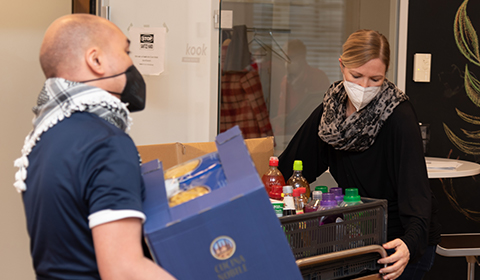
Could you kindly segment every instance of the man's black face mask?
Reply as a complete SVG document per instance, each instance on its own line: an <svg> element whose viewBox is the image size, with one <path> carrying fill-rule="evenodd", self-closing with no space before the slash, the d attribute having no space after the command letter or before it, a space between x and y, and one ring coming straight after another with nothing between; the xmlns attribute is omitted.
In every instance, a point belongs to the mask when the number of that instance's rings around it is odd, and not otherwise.
<svg viewBox="0 0 480 280"><path fill-rule="evenodd" d="M145 107L146 97L146 86L143 77L134 65L131 65L126 71L121 73L106 77L84 81L82 83L90 82L105 79L116 77L125 74L126 76L126 84L122 92L123 93L118 93L109 91L111 94L120 95L121 101L128 104L127 108L128 108L130 112L142 111Z"/></svg>

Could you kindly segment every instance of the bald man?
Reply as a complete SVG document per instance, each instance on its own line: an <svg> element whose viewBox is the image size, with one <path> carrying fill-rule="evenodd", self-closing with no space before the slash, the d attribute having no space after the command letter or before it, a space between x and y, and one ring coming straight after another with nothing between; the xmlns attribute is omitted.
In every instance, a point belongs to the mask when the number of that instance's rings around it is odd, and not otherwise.
<svg viewBox="0 0 480 280"><path fill-rule="evenodd" d="M127 133L131 122L129 109L134 111L143 109L145 100L145 83L129 57L129 41L115 25L105 19L85 14L76 14L59 18L47 29L40 51L41 67L47 79L34 108L34 128L26 138L21 157L15 161L15 166L19 168L14 185L23 197L28 230L31 240L31 252L37 279L173 279L172 276L143 255L141 241L142 223L145 219L142 209L144 186L140 171L140 160L135 145Z"/></svg>

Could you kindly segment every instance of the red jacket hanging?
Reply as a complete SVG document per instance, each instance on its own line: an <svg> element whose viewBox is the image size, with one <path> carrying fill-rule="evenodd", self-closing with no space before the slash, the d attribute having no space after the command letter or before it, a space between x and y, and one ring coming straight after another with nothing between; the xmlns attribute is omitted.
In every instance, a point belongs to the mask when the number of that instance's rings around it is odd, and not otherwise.
<svg viewBox="0 0 480 280"><path fill-rule="evenodd" d="M221 102L220 125L220 133L234 126L238 125L242 132L245 139L262 137L273 136L273 132L263 94L259 74L255 71L247 72L227 72L222 75L221 86Z"/></svg>

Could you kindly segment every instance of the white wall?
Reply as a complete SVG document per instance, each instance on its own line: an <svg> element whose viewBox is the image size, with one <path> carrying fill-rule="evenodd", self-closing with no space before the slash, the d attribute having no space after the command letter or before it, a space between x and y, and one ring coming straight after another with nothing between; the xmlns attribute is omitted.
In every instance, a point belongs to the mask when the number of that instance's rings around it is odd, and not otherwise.
<svg viewBox="0 0 480 280"><path fill-rule="evenodd" d="M36 98L44 82L44 78L39 65L38 58L39 49L44 32L50 23L57 17L71 13L71 1L63 0L27 0L23 1L2 1L0 12L0 100L1 107L0 114L0 183L0 279L34 279L34 275L29 250L29 240L26 229L23 206L20 195L16 192L13 186L15 170L12 163L20 154L24 139L31 128L31 122L33 115L31 109L35 104Z"/></svg>
<svg viewBox="0 0 480 280"><path fill-rule="evenodd" d="M144 76L147 87L146 109L132 114L134 123L130 134L137 145L178 142L204 142L213 141L217 133L218 89L218 42L219 30L214 28L214 9L219 10L219 2L210 0L178 0L174 1L130 0L117 0L109 2L111 13L111 21L116 24L129 37L129 27L166 27L164 72L159 75ZM190 53L191 48L205 50L198 53ZM130 49L133 55L137 51L132 44ZM138 38L129 38L133 43Z"/></svg>

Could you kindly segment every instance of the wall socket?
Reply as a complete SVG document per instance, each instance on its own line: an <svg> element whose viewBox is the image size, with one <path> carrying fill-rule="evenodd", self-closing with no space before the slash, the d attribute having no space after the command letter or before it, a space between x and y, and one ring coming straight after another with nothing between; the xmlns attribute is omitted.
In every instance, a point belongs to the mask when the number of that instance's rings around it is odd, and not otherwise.
<svg viewBox="0 0 480 280"><path fill-rule="evenodd" d="M414 55L414 63L413 80L416 82L430 82L431 64L431 54L422 53L418 53Z"/></svg>

